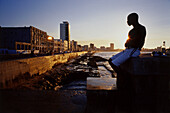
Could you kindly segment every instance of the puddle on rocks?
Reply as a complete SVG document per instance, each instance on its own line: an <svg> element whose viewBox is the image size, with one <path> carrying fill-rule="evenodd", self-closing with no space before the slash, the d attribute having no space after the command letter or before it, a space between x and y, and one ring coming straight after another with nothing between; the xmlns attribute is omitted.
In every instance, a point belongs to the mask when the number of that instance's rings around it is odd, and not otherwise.
<svg viewBox="0 0 170 113"><path fill-rule="evenodd" d="M113 71L113 70L109 63L108 62L108 61L104 62L97 62L95 63L99 66L103 66L109 71Z"/></svg>
<svg viewBox="0 0 170 113"><path fill-rule="evenodd" d="M98 66L98 70L93 70L94 73L93 72L93 76L94 74L95 73L97 73L101 76L97 77L90 76L92 77L87 77L87 81L80 80L78 81L74 81L68 84L63 86L61 89L66 90L84 90L82 91L89 90L116 90L117 86L116 88L116 78L114 78L112 77L112 73L105 68L105 66ZM79 69L76 71L84 71L85 73L85 69Z"/></svg>
<svg viewBox="0 0 170 113"><path fill-rule="evenodd" d="M102 77L106 77L111 78L112 77L112 73L109 71L103 66L98 66L99 72L101 76Z"/></svg>
<svg viewBox="0 0 170 113"><path fill-rule="evenodd" d="M117 88L116 83L117 79L112 77L113 75L113 70L109 70L110 68L108 62L99 62L95 63L98 65L98 71L100 75L100 77L99 78L93 77L88 77L87 80L87 90L116 90Z"/></svg>
<svg viewBox="0 0 170 113"><path fill-rule="evenodd" d="M116 88L116 78L113 78L113 72L114 72L110 65L109 65L108 61L102 61L96 62L97 66L97 68L92 67L88 65L87 66L87 62L89 62L89 58L91 57L87 57L87 59L85 59L82 61L80 61L78 65L72 64L68 65L67 68L67 69L71 71L75 71L76 73L80 73L80 77L82 72L83 74L83 72L88 74L86 80L78 79L80 80L73 81L69 83L64 85L61 89L68 90L78 90L82 91L89 90L115 90Z"/></svg>

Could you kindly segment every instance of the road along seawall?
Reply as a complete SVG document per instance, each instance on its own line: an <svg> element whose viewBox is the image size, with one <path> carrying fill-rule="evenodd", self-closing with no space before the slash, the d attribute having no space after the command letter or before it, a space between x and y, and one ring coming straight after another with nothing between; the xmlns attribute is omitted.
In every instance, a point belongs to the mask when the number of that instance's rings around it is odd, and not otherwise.
<svg viewBox="0 0 170 113"><path fill-rule="evenodd" d="M18 79L23 78L32 77L34 75L39 75L46 72L48 70L53 69L51 68L55 65L53 64L59 64L64 63L71 59L83 54L87 53L86 50L85 52L81 52L69 53L62 54L49 56L36 57L32 58L22 59L17 60L7 61L0 62L0 88L4 88L8 86L13 84L17 79L18 82Z"/></svg>

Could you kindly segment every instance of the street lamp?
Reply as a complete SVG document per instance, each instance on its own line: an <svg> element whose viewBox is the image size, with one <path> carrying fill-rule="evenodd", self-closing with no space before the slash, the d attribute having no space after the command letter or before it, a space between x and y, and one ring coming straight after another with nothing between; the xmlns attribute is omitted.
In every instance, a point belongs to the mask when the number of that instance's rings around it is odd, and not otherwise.
<svg viewBox="0 0 170 113"><path fill-rule="evenodd" d="M49 36L47 37L48 43L48 49L50 52L48 53L53 54L54 47L53 43L54 45L53 38L54 37Z"/></svg>

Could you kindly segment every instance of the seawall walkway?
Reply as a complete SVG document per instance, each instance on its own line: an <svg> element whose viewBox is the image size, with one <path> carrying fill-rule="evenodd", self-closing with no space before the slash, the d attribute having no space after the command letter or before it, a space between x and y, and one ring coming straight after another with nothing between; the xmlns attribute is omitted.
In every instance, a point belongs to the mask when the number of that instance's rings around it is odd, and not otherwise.
<svg viewBox="0 0 170 113"><path fill-rule="evenodd" d="M22 78L26 78L35 75L39 75L47 71L48 70L52 69L52 68L55 64L59 64L64 63L71 59L83 54L88 53L85 51L83 52L67 53L63 54L48 56L37 57L24 59L14 60L10 61L6 61L0 62L0 88L3 88L12 84L13 84L14 81L18 81L18 79Z"/></svg>

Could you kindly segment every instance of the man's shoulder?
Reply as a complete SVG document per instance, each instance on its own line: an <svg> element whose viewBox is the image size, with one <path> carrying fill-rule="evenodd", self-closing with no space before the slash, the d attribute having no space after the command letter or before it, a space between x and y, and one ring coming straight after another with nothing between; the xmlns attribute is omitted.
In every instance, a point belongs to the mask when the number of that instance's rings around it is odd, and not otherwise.
<svg viewBox="0 0 170 113"><path fill-rule="evenodd" d="M146 29L145 26L144 26L140 24L140 28L142 29Z"/></svg>
<svg viewBox="0 0 170 113"><path fill-rule="evenodd" d="M140 24L138 28L139 32L140 31L146 32L146 30L145 26L144 26Z"/></svg>

